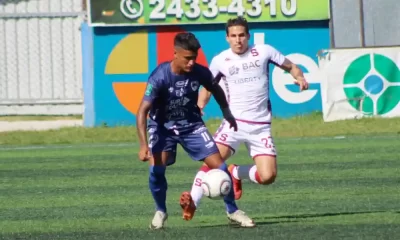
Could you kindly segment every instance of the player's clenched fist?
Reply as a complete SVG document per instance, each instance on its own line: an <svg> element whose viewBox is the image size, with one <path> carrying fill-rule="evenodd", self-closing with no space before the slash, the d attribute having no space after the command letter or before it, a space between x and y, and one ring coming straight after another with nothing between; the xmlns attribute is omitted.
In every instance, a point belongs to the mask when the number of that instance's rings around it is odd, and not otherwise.
<svg viewBox="0 0 400 240"><path fill-rule="evenodd" d="M148 146L141 146L140 149L139 154L138 152L139 158L142 161L148 161L150 159L150 155Z"/></svg>
<svg viewBox="0 0 400 240"><path fill-rule="evenodd" d="M296 79L295 84L299 85L300 89L300 91L306 90L310 87L309 86L308 82L304 79L299 79L301 80L297 80Z"/></svg>

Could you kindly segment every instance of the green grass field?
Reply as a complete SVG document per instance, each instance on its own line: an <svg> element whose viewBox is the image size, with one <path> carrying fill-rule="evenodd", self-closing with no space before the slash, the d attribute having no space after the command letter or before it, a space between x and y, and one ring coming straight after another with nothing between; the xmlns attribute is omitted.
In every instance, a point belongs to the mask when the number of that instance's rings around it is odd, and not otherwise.
<svg viewBox="0 0 400 240"><path fill-rule="evenodd" d="M169 183L168 197L169 217L166 230L152 231L147 229L154 212L154 207L148 187L148 165L137 160L137 147L134 143L54 145L50 146L0 147L0 239L229 239L396 239L400 239L400 136L396 134L374 134L341 138L305 138L299 139L278 137L276 143L279 154L279 167L277 182L269 186L261 186L248 182L244 182L244 195L238 203L241 208L254 218L258 226L254 229L241 229L228 225L222 202L204 199L194 219L189 222L183 221L178 203L180 192L189 189L199 164L190 160L183 151L179 151L177 163L168 169L167 176ZM252 163L242 148L230 161L243 164Z"/></svg>
<svg viewBox="0 0 400 240"><path fill-rule="evenodd" d="M274 119L272 129L274 138L312 137L329 136L350 136L361 135L365 136L400 134L400 118L366 118L355 120L351 120L331 122L327 123L323 122L321 112L287 119ZM25 145L42 145L65 144L100 143L137 142L136 127L130 126L112 128L104 126L93 128L75 127L63 128L59 130L39 131L28 131L0 132L0 145L14 145L18 146ZM29 116L19 117L12 116L5 118L11 121L36 120L53 120L61 116ZM218 128L221 121L217 119L208 121L207 125L212 133ZM74 117L79 120L79 116L68 116L67 118Z"/></svg>

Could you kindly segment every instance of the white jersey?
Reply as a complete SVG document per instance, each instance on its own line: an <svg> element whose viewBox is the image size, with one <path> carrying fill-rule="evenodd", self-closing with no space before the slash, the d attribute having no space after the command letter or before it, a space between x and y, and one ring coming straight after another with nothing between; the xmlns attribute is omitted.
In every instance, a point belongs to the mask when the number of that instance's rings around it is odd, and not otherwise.
<svg viewBox="0 0 400 240"><path fill-rule="evenodd" d="M225 76L221 79L220 84L225 93L233 115L237 120L252 123L270 123L272 118L271 113L271 107L269 97L269 63L282 65L286 57L270 45L262 44L249 47L248 51L240 55L234 54L230 48L226 50L214 57L210 65L210 71L216 76L219 72Z"/></svg>

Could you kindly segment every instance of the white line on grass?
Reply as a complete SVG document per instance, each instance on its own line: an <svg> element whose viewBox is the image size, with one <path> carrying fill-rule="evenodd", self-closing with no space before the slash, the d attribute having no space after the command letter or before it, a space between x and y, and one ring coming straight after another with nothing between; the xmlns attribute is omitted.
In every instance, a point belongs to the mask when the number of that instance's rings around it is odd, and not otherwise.
<svg viewBox="0 0 400 240"><path fill-rule="evenodd" d="M138 145L135 143L96 143L90 144L81 144L59 145L40 145L18 146L0 146L0 151L25 150L37 150L41 149L45 150L50 149L70 149L93 148L106 148L111 147L109 148L118 147L135 147ZM286 143L297 141L314 141L335 140L339 140L372 139L389 139L400 138L400 135L362 135L358 136L344 136L322 137L318 137L284 138L277 138L275 142Z"/></svg>

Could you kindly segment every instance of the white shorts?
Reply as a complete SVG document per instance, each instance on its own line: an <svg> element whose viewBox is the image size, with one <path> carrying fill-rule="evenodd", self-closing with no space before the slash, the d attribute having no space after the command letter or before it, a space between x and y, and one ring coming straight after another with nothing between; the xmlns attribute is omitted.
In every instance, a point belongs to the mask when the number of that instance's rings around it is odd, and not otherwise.
<svg viewBox="0 0 400 240"><path fill-rule="evenodd" d="M244 143L247 148L249 154L253 159L258 156L276 156L277 154L273 139L271 135L271 124L250 123L241 121L237 121L238 127L238 131L236 132L232 129L230 127L229 123L224 120L223 121L214 136L214 139L216 143L223 145L228 147L235 153L240 144Z"/></svg>

